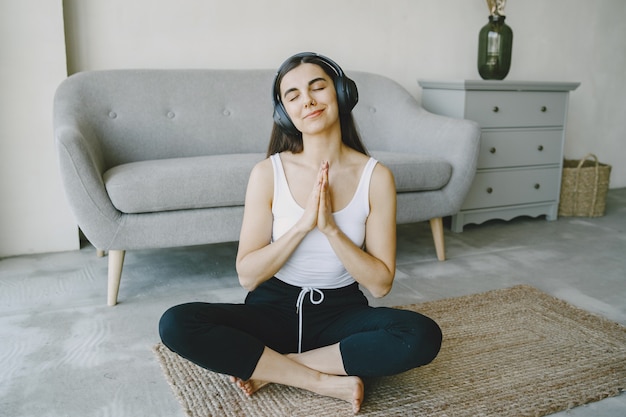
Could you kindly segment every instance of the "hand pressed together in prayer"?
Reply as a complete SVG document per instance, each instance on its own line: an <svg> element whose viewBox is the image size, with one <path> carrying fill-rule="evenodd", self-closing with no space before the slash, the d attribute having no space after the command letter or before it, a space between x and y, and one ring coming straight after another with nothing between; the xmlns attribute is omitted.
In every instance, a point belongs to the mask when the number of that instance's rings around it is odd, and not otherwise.
<svg viewBox="0 0 626 417"><path fill-rule="evenodd" d="M310 231L317 227L322 233L327 234L333 233L338 229L332 215L332 205L329 180L329 164L327 160L321 163L316 182L310 195L301 221L302 221L306 231Z"/></svg>

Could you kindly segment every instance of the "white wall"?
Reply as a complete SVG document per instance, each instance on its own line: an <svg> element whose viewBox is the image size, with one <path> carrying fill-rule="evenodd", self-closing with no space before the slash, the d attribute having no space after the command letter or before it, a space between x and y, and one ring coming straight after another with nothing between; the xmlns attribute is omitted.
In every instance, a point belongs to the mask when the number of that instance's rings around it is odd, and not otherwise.
<svg viewBox="0 0 626 417"><path fill-rule="evenodd" d="M57 85L66 77L66 65L61 0L0 0L0 207L0 257L22 254L77 249L79 244L78 231L75 222L67 207L61 186L53 143L52 124L52 98Z"/></svg>
<svg viewBox="0 0 626 417"><path fill-rule="evenodd" d="M301 0L89 0L66 0L66 10L70 72L95 69L143 67L171 68L191 67L248 68L253 67L276 68L288 55L305 50L313 50L330 56L346 69L358 69L384 74L398 81L419 99L421 95L416 78L440 78L477 79L476 58L478 30L487 22L488 11L485 0L319 0L313 3ZM581 86L571 94L565 153L567 158L577 159L589 152L597 154L601 161L612 164L611 188L626 186L626 152L626 124L623 116L626 110L626 2L622 0L510 0L506 7L507 20L514 32L512 67L507 79L563 81L580 81Z"/></svg>

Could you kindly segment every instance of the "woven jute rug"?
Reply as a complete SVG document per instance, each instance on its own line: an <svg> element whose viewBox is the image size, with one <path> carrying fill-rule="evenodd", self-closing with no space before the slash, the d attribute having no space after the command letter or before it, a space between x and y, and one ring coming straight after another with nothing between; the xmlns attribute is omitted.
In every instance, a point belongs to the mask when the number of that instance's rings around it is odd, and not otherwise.
<svg viewBox="0 0 626 417"><path fill-rule="evenodd" d="M396 376L366 381L366 396L359 416L542 416L619 394L626 387L626 328L601 317L593 315L528 286L518 286L512 288L407 306L397 307L418 311L435 319L442 327L444 340L441 352L431 364ZM303 390L274 384L266 386L248 399L224 376L200 368L170 352L165 346L158 344L154 349L169 383L188 416L194 417L241 416L331 416L335 417L352 415L348 403L316 395Z"/></svg>

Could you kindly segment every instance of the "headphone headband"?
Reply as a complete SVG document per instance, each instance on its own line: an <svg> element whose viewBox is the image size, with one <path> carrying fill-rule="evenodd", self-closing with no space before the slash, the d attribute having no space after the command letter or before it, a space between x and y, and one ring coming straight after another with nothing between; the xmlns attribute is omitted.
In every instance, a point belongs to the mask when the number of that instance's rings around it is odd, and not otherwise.
<svg viewBox="0 0 626 417"><path fill-rule="evenodd" d="M335 72L335 76L333 80L337 96L337 100L340 114L349 114L358 101L358 91L355 82L346 76L340 66L328 57L312 52L303 52L294 55L283 62L279 68L274 79L272 94L274 107L274 121L285 133L296 136L301 134L288 116L280 97L280 87L279 83L287 68L297 61L301 62L303 59L312 58L313 63L319 65L318 61Z"/></svg>

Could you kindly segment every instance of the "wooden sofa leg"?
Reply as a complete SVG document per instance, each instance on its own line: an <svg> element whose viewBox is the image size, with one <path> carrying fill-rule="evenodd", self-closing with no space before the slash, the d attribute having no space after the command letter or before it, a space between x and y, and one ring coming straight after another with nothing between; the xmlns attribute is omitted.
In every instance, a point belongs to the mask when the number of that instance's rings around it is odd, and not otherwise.
<svg viewBox="0 0 626 417"><path fill-rule="evenodd" d="M108 287L107 302L108 306L113 306L117 304L117 301L120 284L123 265L125 254L125 250L109 250L108 273Z"/></svg>
<svg viewBox="0 0 626 417"><path fill-rule="evenodd" d="M431 230L433 237L436 250L437 257L439 261L445 261L445 245L443 227L443 222L441 217L430 219L430 224Z"/></svg>

